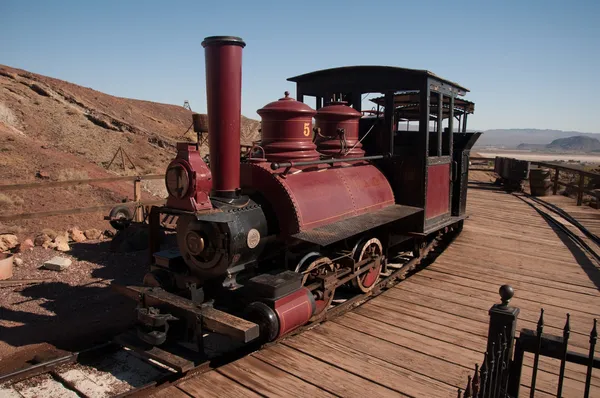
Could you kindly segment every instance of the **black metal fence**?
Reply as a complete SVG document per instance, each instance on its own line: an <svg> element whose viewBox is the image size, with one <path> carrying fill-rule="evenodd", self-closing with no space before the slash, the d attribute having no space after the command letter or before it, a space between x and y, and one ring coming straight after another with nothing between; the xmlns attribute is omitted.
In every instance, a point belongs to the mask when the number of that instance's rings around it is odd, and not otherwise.
<svg viewBox="0 0 600 398"><path fill-rule="evenodd" d="M487 348L482 365L476 365L473 376L468 377L466 388L458 390L458 398L515 398L520 396L521 378L525 353L530 353L534 354L534 360L530 385L530 398L535 396L540 356L561 360L556 393L556 397L562 397L566 363L570 362L587 367L583 397L589 398L593 368L600 368L600 359L594 356L597 339L597 322L595 318L590 334L588 355L580 354L569 350L570 324L570 318L568 313L562 336L557 336L544 333L544 310L541 311L536 330L521 329L519 335L515 336L517 321L520 310L508 305L514 294L513 288L508 285L503 285L499 292L503 303L493 305L489 312L490 320L488 332Z"/></svg>

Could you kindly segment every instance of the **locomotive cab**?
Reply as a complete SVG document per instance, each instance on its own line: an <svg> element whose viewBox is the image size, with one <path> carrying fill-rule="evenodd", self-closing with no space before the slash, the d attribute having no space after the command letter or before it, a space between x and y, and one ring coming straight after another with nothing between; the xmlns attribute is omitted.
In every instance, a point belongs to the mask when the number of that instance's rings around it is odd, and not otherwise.
<svg viewBox="0 0 600 398"><path fill-rule="evenodd" d="M307 97L315 97L317 109L333 98L347 98L355 110L362 112L362 99L365 94L383 94L370 100L377 108L363 112L364 116L360 121L360 136L367 156L385 154L384 158L373 161L382 171L390 183L393 190L396 204L424 209L411 232L426 235L461 221L465 218L464 212L452 212L452 202L466 200L466 190L456 190L452 187L462 181L454 149L460 149L461 157L466 156L479 135L473 136L469 147L455 148L454 135L467 133L467 115L474 113L474 103L460 98L470 90L458 84L440 77L428 71L386 66L351 66L317 71L287 79L297 84L297 100L302 101ZM466 163L460 159L461 166Z"/></svg>

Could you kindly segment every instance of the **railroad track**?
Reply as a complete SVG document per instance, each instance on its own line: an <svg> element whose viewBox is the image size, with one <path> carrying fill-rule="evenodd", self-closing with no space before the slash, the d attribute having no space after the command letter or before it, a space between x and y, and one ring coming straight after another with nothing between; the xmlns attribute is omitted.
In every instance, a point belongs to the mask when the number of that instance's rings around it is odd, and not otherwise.
<svg viewBox="0 0 600 398"><path fill-rule="evenodd" d="M598 248L600 248L600 238L594 234L582 224L568 213L562 209L537 197L522 192L520 193L512 193L512 195L518 198L531 207L547 222L558 230L565 234L565 236L578 246L591 257L595 259L598 264L600 264L600 254ZM562 222L562 218L566 223ZM593 246L597 246L596 250Z"/></svg>
<svg viewBox="0 0 600 398"><path fill-rule="evenodd" d="M355 307L387 290L434 260L452 240L456 234L449 228L445 234L441 233L419 250L419 256L414 257L380 280L372 291L349 298L329 309L322 318L304 326L278 340L261 346L250 344L214 359L196 363L190 368L174 368L152 359L152 355L148 355L132 349L119 338L83 351L73 353L28 367L8 374L0 375L0 396L20 398L32 396L75 397L91 398L112 396L123 397L146 396L155 391L238 359L262 347L266 347L316 326L321 323L341 315Z"/></svg>

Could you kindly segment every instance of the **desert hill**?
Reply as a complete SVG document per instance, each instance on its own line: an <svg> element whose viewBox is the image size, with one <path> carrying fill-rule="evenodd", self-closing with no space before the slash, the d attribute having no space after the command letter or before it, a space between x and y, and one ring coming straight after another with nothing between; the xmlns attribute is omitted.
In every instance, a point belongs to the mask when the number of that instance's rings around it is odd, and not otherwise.
<svg viewBox="0 0 600 398"><path fill-rule="evenodd" d="M192 112L180 106L117 97L64 81L0 65L0 185L39 181L39 171L50 180L64 180L107 177L115 174L128 175L163 173L168 163L174 157L176 141L195 142L195 134L190 130ZM116 202L132 195L131 183L112 183L69 188L0 192L0 215L17 213L91 206ZM83 215L38 219L0 225L0 232L16 229L24 234L47 225L61 230L76 225L83 228L108 226L100 214ZM258 138L259 121L242 117L242 143L249 143ZM109 170L104 169L121 146L136 166L122 171L119 157ZM148 185L148 196L159 193L162 188Z"/></svg>
<svg viewBox="0 0 600 398"><path fill-rule="evenodd" d="M516 148L521 144L525 143L529 147L525 148L521 147L520 149L534 149L546 145L553 140L575 136L584 136L594 138L600 138L600 135L595 133L585 133L574 131L569 131L545 129L493 129L485 131L475 145L477 147L488 147L505 148L509 149Z"/></svg>
<svg viewBox="0 0 600 398"><path fill-rule="evenodd" d="M553 152L567 152L571 151L582 152L595 152L600 151L600 140L590 136L582 136L578 135L564 138L560 138L553 140L548 144L539 144L521 143L515 149L524 150L542 151Z"/></svg>
<svg viewBox="0 0 600 398"><path fill-rule="evenodd" d="M573 137L562 138L554 140L545 147L551 149L555 149L571 151L581 151L588 152L600 150L600 141L596 138L585 136L571 136Z"/></svg>

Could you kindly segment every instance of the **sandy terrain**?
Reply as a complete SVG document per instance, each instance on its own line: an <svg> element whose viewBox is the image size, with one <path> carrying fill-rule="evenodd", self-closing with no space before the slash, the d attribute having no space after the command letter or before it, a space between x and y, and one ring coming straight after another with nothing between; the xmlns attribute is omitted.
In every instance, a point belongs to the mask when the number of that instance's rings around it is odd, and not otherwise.
<svg viewBox="0 0 600 398"><path fill-rule="evenodd" d="M595 155L593 154L581 154L559 153L544 153L525 151L488 151L480 149L476 149L478 154L483 157L488 157L493 158L497 156L503 157L507 157L524 160L537 161L572 161L590 163L600 163L600 154Z"/></svg>

